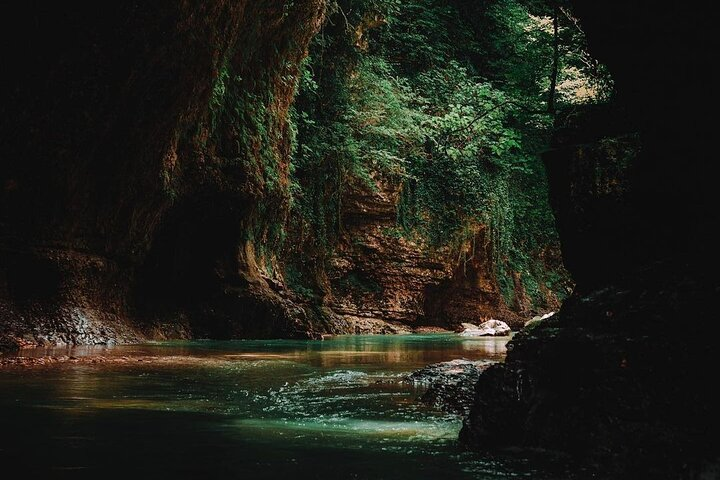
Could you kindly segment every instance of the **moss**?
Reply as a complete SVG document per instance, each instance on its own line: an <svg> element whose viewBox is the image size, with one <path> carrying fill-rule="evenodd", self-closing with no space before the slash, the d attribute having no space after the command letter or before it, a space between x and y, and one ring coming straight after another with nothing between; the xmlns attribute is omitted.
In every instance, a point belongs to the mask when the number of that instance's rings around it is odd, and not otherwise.
<svg viewBox="0 0 720 480"><path fill-rule="evenodd" d="M291 263L286 266L285 272L286 286L299 295L308 299L316 297L316 293L312 288L308 287L313 284L313 280L306 278L306 275L298 267Z"/></svg>
<svg viewBox="0 0 720 480"><path fill-rule="evenodd" d="M533 81L519 89L499 88L480 78L485 74L475 62L478 49L474 31L456 8L445 2L418 0L403 3L352 1L347 19L338 11L312 45L311 54L299 75L301 79L294 118L291 172L292 231L302 232L303 244L295 253L326 260L342 231L341 219L342 199L350 186L374 190L376 175L401 184L396 225L382 231L389 238L407 237L434 248L445 247L458 252L475 236L472 226L481 223L489 227L493 259L500 287L509 304L513 304L514 286L510 271L522 272L522 285L534 305L543 303L545 279L562 266L546 265L536 256L548 245L556 245L558 241L547 193L548 189L540 154L548 142L552 120L549 115L530 115L512 105L535 102ZM372 28L365 24L368 11L384 19ZM529 21L528 12L519 6L512 13L520 22ZM348 23L363 31L363 41L359 43L352 28L346 28ZM563 282L550 282L552 290Z"/></svg>
<svg viewBox="0 0 720 480"><path fill-rule="evenodd" d="M364 292L371 293L381 293L383 290L382 286L375 280L362 272L354 271L349 273L340 280L339 283L346 291L360 293Z"/></svg>
<svg viewBox="0 0 720 480"><path fill-rule="evenodd" d="M383 227L381 231L382 235L388 238L398 239L403 238L405 233L400 225L393 227Z"/></svg>
<svg viewBox="0 0 720 480"><path fill-rule="evenodd" d="M211 135L214 135L217 130L221 116L225 107L225 99L228 88L228 83L231 81L230 76L230 67L227 59L226 59L220 69L213 86L209 104L210 120L210 129ZM232 80L237 82L237 79Z"/></svg>
<svg viewBox="0 0 720 480"><path fill-rule="evenodd" d="M502 297L507 305L513 305L515 301L515 288L511 273L507 269L504 262L497 266L497 272L496 276Z"/></svg>

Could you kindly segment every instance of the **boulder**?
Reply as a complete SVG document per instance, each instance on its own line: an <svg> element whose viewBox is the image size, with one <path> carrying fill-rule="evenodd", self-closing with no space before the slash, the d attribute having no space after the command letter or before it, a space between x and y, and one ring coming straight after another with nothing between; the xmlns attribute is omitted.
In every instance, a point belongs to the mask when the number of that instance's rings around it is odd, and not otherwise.
<svg viewBox="0 0 720 480"><path fill-rule="evenodd" d="M464 416L468 415L473 402L475 392L474 388L479 378L479 374L495 362L485 361L471 361L463 359L449 361L430 365L412 373L406 377L405 381L421 386L427 386L427 389L419 400L424 403L448 412Z"/></svg>
<svg viewBox="0 0 720 480"><path fill-rule="evenodd" d="M462 323L463 330L459 334L463 336L504 336L510 334L511 330L507 323L497 320L491 319L478 326L472 324Z"/></svg>
<svg viewBox="0 0 720 480"><path fill-rule="evenodd" d="M467 330L476 330L480 327L476 325L471 323L462 323L454 330L458 333L461 333Z"/></svg>
<svg viewBox="0 0 720 480"><path fill-rule="evenodd" d="M536 323L551 317L555 315L554 311L542 315L538 315L533 317L525 323L525 327Z"/></svg>

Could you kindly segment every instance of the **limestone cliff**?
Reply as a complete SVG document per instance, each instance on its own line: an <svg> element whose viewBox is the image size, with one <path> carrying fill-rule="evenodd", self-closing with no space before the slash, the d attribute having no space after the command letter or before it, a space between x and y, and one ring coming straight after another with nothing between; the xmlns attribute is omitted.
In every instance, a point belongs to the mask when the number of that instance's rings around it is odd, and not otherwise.
<svg viewBox="0 0 720 480"><path fill-rule="evenodd" d="M397 207L400 185L378 177L374 179L374 189L359 184L350 189L342 201L342 223L343 229L338 246L330 260L328 275L332 292L331 309L355 322L359 320L400 322L409 326L424 324L424 294L426 289L451 275L451 270L442 253L429 251L422 246L397 234Z"/></svg>
<svg viewBox="0 0 720 480"><path fill-rule="evenodd" d="M554 221L549 205L544 168L536 149L550 137L533 129L533 140L517 131L518 147L501 160L490 145L517 125L538 125L510 114L499 131L485 137L479 132L462 134L457 143L457 157L451 155L448 140L509 102L473 107L479 110L450 129L440 125L454 121L453 105L473 104L487 94L478 91L466 98L452 97L466 86L482 89L491 69L481 70L477 41L483 29L470 28L468 18L455 8L455 2L416 0L392 7L392 2L369 2L346 0L331 9L322 33L312 42L295 108L297 154L293 157L294 203L292 246L287 256L293 266L289 284L314 296L335 313L355 325L354 331L405 329L416 326L439 326L447 328L491 318L503 320L518 328L533 315L558 309L560 297L569 294L569 278L562 265ZM423 25L418 36L410 33L417 25ZM463 40L451 39L446 32L452 32ZM385 319L396 326L382 326Z"/></svg>

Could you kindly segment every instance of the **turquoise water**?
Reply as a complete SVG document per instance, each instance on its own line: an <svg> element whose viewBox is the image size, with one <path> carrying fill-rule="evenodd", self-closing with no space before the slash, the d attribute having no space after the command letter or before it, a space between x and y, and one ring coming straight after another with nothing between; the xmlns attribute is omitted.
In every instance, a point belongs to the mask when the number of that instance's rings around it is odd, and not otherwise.
<svg viewBox="0 0 720 480"><path fill-rule="evenodd" d="M167 342L137 346L80 349L52 354L102 356L107 361L96 363L84 362L0 369L0 419L2 426L0 461L23 466L25 473L80 476L111 476L209 478L273 478L424 479L491 479L531 475L522 463L505 464L465 450L456 441L462 420L418 403L421 388L399 381L405 375L428 364L457 358L502 360L508 338L465 338L450 334L393 336L342 336L323 341L216 341Z"/></svg>

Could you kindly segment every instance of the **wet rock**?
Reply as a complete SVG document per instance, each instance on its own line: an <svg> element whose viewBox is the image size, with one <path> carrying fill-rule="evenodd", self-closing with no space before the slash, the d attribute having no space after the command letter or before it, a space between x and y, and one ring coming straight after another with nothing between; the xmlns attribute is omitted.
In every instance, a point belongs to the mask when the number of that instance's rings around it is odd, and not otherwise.
<svg viewBox="0 0 720 480"><path fill-rule="evenodd" d="M556 312L552 311L542 315L537 315L533 317L525 323L525 327L532 325L534 325L555 315Z"/></svg>
<svg viewBox="0 0 720 480"><path fill-rule="evenodd" d="M464 416L468 415L473 402L475 386L482 372L495 362L487 361L472 361L460 359L430 365L407 376L405 380L416 385L427 386L427 390L419 400L424 403L448 412Z"/></svg>
<svg viewBox="0 0 720 480"><path fill-rule="evenodd" d="M461 333L467 330L476 330L480 328L476 325L471 323L464 322L466 323L462 323L457 327L456 331L457 333Z"/></svg>
<svg viewBox="0 0 720 480"><path fill-rule="evenodd" d="M491 319L477 326L473 324L465 323L461 324L462 330L460 333L463 336L502 336L509 335L511 331L510 327L504 322L497 320Z"/></svg>
<svg viewBox="0 0 720 480"><path fill-rule="evenodd" d="M354 316L346 316L345 319L349 326L349 332L354 334L365 335L401 334L408 334L412 333L409 327L398 322L391 322L376 318L369 318Z"/></svg>
<svg viewBox="0 0 720 480"><path fill-rule="evenodd" d="M676 473L719 452L714 437L698 443L698 432L715 432L719 423L716 406L720 403L716 389L709 386L707 372L697 365L710 365L717 356L717 347L698 341L708 335L703 325L688 322L682 330L672 329L678 318L713 318L718 290L716 278L696 280L678 275L673 264L668 263L618 280L616 284L581 296L576 294L565 303L561 312L547 319L535 322L517 334L509 344L507 360L484 371L477 382L475 401L460 436L462 442L478 449L525 448L550 450L588 459L588 464L602 465L604 478L697 478Z"/></svg>

